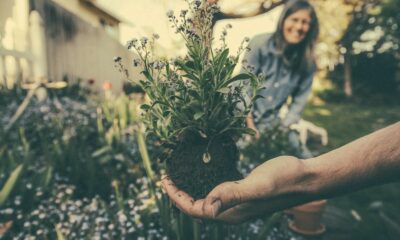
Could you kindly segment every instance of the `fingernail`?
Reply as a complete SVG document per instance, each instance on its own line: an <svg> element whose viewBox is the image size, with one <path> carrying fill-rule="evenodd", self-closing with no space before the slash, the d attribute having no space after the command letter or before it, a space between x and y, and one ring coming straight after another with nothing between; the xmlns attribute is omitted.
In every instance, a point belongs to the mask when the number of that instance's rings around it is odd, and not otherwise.
<svg viewBox="0 0 400 240"><path fill-rule="evenodd" d="M212 210L213 218L215 218L219 213L219 211L221 207L221 202L222 201L219 200L215 201L212 205Z"/></svg>

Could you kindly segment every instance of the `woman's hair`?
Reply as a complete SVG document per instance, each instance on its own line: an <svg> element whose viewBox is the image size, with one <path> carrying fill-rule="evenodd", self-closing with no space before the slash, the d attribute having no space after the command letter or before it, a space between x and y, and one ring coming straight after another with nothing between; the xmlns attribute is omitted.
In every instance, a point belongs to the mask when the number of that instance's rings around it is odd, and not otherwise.
<svg viewBox="0 0 400 240"><path fill-rule="evenodd" d="M313 69L315 65L314 51L316 43L317 38L319 33L319 25L316 13L314 7L306 0L290 0L286 5L280 17L278 24L277 29L272 38L273 42L278 54L282 56L284 61L290 66L294 69L303 72L307 72ZM284 22L287 17L300 10L308 10L311 18L310 27L304 39L298 44L294 48L287 43L284 37L283 28Z"/></svg>

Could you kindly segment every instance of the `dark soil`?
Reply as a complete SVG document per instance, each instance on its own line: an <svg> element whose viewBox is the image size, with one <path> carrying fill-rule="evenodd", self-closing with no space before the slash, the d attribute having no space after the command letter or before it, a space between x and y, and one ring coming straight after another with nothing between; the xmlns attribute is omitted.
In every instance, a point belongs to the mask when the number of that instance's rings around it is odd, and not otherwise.
<svg viewBox="0 0 400 240"><path fill-rule="evenodd" d="M186 192L196 199L204 198L214 187L223 182L237 180L243 178L237 169L236 164L239 159L239 155L237 147L234 141L228 138L221 138L213 140L207 149L212 159L206 164L203 160L203 155L206 151L208 143L208 139L198 138L191 139L187 137L173 150L171 155L167 160L167 172L171 179L176 185L180 189Z"/></svg>

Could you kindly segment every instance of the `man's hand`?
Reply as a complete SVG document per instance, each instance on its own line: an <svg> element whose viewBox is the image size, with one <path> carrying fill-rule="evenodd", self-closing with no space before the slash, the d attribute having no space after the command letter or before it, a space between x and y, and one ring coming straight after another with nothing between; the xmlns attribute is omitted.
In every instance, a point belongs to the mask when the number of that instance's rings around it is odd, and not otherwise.
<svg viewBox="0 0 400 240"><path fill-rule="evenodd" d="M190 216L196 218L212 220L216 220L232 224L237 224L242 222L250 218L260 212L261 202L245 203L238 204L221 213L218 213L219 209L221 209L221 201L213 202L211 204L211 208L205 204L205 199L194 200L191 196L184 192L178 189L170 179L166 176L162 181L163 186L170 198L174 205L180 209L181 211ZM231 182L226 182L216 188L220 191L228 193L232 189L236 189L235 185L239 183ZM236 200L232 200L229 204L233 204L235 202L241 202ZM237 196L234 199L238 196L235 193L231 196ZM211 213L206 212L211 210ZM226 203L225 206L229 206Z"/></svg>
<svg viewBox="0 0 400 240"><path fill-rule="evenodd" d="M212 190L205 199L194 200L190 195L178 189L168 177L164 177L162 183L167 193L174 204L185 213L193 217L197 218L218 220L235 224L265 213L269 213L286 208L287 206L283 204L280 198L274 198L284 189L284 184L290 184L298 178L294 177L301 171L301 161L293 157L283 156L266 162L253 170L245 179L237 181L226 182L219 185ZM293 206L292 202L297 202L292 200L288 205Z"/></svg>
<svg viewBox="0 0 400 240"><path fill-rule="evenodd" d="M344 146L317 157L309 159L303 161L293 157L283 156L268 161L257 167L244 180L223 183L214 188L205 199L195 201L192 197L181 191L167 178L163 178L163 185L171 199L182 211L194 217L200 218L221 220L230 223L239 223L256 216L284 209L313 200L329 197L360 189L367 186L386 183L399 180L400 160L400 122L392 125L356 140Z"/></svg>

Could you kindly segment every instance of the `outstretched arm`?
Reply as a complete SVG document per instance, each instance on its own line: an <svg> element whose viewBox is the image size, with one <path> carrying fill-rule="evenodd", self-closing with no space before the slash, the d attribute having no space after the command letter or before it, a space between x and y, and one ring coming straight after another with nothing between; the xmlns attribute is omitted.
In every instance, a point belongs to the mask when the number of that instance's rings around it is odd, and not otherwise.
<svg viewBox="0 0 400 240"><path fill-rule="evenodd" d="M333 151L329 152L314 159L307 160L304 162L308 171L312 176L308 182L310 186L309 191L320 197L329 197L360 189L365 187L393 181L400 180L400 122L392 125L361 138Z"/></svg>
<svg viewBox="0 0 400 240"><path fill-rule="evenodd" d="M293 157L282 156L268 161L254 169L245 179L233 182L226 182L213 189L205 199L194 201L190 196L176 188L170 180L164 178L163 185L172 201L176 203L178 207L188 214L198 218L204 218L215 219L231 223L239 223L256 216L280 210L313 200L335 196L370 186L398 180L400 179L400 122L399 122L354 141L344 146L320 156L303 161Z"/></svg>

